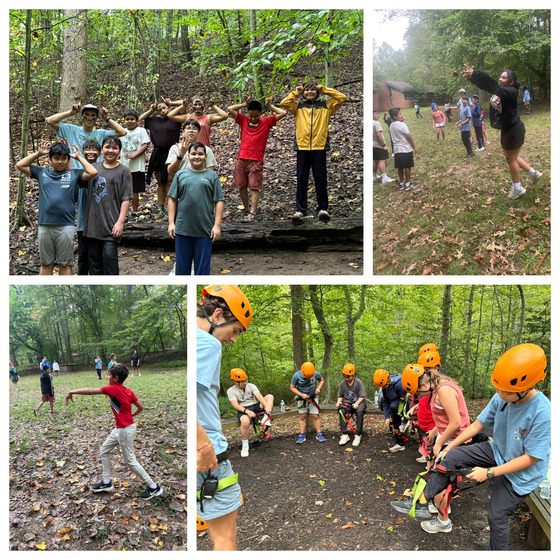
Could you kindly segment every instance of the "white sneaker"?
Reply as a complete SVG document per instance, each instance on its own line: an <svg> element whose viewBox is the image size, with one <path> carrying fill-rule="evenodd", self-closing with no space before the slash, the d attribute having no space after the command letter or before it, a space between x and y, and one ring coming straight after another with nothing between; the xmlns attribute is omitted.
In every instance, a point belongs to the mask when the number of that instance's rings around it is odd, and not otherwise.
<svg viewBox="0 0 560 560"><path fill-rule="evenodd" d="M341 434L339 442L339 446L340 444L341 446L347 444L350 440L350 436L349 438L348 434Z"/></svg>
<svg viewBox="0 0 560 560"><path fill-rule="evenodd" d="M356 435L355 434L354 439L352 443L352 446L356 447L360 445L361 441L361 435Z"/></svg>
<svg viewBox="0 0 560 560"><path fill-rule="evenodd" d="M423 456L416 458L416 461L419 463L427 463L427 458Z"/></svg>
<svg viewBox="0 0 560 560"><path fill-rule="evenodd" d="M387 177L388 178L383 178L381 182L383 183L381 184L387 184L394 183L396 179Z"/></svg>
<svg viewBox="0 0 560 560"><path fill-rule="evenodd" d="M540 172L535 170L535 174L531 175L532 182L535 183L541 178L543 174Z"/></svg>
<svg viewBox="0 0 560 560"><path fill-rule="evenodd" d="M526 193L526 189L521 186L520 189L516 189L512 185L512 187L508 196L509 199L514 200L520 197Z"/></svg>
<svg viewBox="0 0 560 560"><path fill-rule="evenodd" d="M389 450L389 451L395 453L393 452L404 451L405 449L405 447L397 443L392 447Z"/></svg>
<svg viewBox="0 0 560 560"><path fill-rule="evenodd" d="M437 508L433 502L428 502L428 509L431 514L436 514L438 513L438 509ZM448 505L448 511L447 509L448 516L451 512L451 505Z"/></svg>
<svg viewBox="0 0 560 560"><path fill-rule="evenodd" d="M373 180L374 184L375 183L381 180L382 179L381 175L377 174L375 174Z"/></svg>
<svg viewBox="0 0 560 560"><path fill-rule="evenodd" d="M323 221L327 221L331 218L330 217L329 213L325 210L320 210L318 214L318 218Z"/></svg>
<svg viewBox="0 0 560 560"><path fill-rule="evenodd" d="M296 222L300 222L303 220L304 216L305 215L301 212L297 211L293 214L292 219L292 221Z"/></svg>
<svg viewBox="0 0 560 560"><path fill-rule="evenodd" d="M249 446L247 445L242 445L241 453L241 457L248 457L249 455Z"/></svg>

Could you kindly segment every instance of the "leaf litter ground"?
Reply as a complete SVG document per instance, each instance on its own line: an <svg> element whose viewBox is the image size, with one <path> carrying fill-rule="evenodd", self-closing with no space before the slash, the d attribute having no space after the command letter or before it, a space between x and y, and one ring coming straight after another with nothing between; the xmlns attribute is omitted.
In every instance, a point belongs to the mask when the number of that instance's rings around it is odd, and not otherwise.
<svg viewBox="0 0 560 560"><path fill-rule="evenodd" d="M115 491L111 493L91 493L91 485L101 479L102 469L98 449L115 425L107 396L99 395L89 397L77 396L67 409L64 405L64 397L69 389L86 386L93 387L106 385L106 380L99 381L95 373L65 374L54 378L56 400L52 417L46 403L34 417L33 409L40 400L39 376L22 377L17 391L10 391L10 504L9 525L11 550L186 550L186 430L185 419L186 371L175 368L165 371L143 368L141 377L129 378L126 383L146 407L136 419L138 430L135 441L137 458L154 480L162 486L165 493L147 502L137 497L144 485L124 466L119 452L115 452L112 462Z"/></svg>
<svg viewBox="0 0 560 560"><path fill-rule="evenodd" d="M391 501L398 500L413 483L423 466L416 462L418 444L415 436L402 452L392 453L388 451L395 442L386 429L381 415L365 415L364 436L359 447L337 445L340 436L336 414L322 414L322 428L327 441L319 444L313 431L308 431L307 441L296 446L298 423L297 417L275 417L271 439L260 443L252 436L249 458L241 458L239 431L234 423L225 429L234 470L238 472L245 503L238 511L238 550L472 550L487 550L489 545L487 507L491 488L489 482L469 488L453 501L452 513L453 529L450 534L430 535L422 530L419 521L399 513L390 506ZM510 550L530 550L526 538L530 513L524 503L511 518ZM211 550L212 544L206 531L199 531L197 546L198 550Z"/></svg>

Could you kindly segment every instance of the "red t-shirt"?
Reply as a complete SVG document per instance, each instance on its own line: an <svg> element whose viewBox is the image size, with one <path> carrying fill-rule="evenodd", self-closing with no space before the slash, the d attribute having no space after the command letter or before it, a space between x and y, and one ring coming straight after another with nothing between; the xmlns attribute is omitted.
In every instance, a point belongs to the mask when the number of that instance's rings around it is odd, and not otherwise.
<svg viewBox="0 0 560 560"><path fill-rule="evenodd" d="M193 119L197 121L201 127L197 139L197 141L202 143L206 146L210 147L210 128L208 125L208 115L203 115L205 116L198 118L193 114L189 116L189 119Z"/></svg>
<svg viewBox="0 0 560 560"><path fill-rule="evenodd" d="M101 388L103 393L110 397L111 408L115 417L116 425L117 428L122 428L134 424L134 420L131 411L131 404L138 400L132 390L122 385L110 385Z"/></svg>
<svg viewBox="0 0 560 560"><path fill-rule="evenodd" d="M417 410L418 424L421 430L425 432L429 432L435 425L435 423L429 401L431 397L428 395L418 400L419 405Z"/></svg>
<svg viewBox="0 0 560 560"><path fill-rule="evenodd" d="M270 130L276 123L276 115L261 118L257 126L249 126L250 122L249 118L241 113L237 113L236 123L240 126L241 135L240 148L238 158L243 159L254 160L262 162L264 159L265 148Z"/></svg>

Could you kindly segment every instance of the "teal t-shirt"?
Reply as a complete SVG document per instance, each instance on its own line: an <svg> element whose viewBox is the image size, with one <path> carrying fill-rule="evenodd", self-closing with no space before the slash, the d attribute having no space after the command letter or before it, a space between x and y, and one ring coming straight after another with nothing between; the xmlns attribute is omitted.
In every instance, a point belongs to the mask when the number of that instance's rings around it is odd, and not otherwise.
<svg viewBox="0 0 560 560"><path fill-rule="evenodd" d="M504 407L505 402L496 393L477 419L480 423L488 427L493 427L493 439L490 443L498 466L510 461L526 453L538 459L535 464L523 470L503 475L511 482L515 492L521 495L528 494L538 487L547 475L551 441L551 403L543 393L539 392L527 402L520 404L509 403Z"/></svg>
<svg viewBox="0 0 560 560"><path fill-rule="evenodd" d="M310 379L304 377L300 370L294 374L291 381L291 385L292 385L302 393L310 395L314 395L318 384L323 378L316 370L314 374Z"/></svg>
<svg viewBox="0 0 560 560"><path fill-rule="evenodd" d="M189 168L178 171L175 176L169 191L168 196L177 200L177 206L175 220L175 228L176 234L191 237L210 237L214 222L215 203L224 200L220 179L214 171L206 170L198 172Z"/></svg>

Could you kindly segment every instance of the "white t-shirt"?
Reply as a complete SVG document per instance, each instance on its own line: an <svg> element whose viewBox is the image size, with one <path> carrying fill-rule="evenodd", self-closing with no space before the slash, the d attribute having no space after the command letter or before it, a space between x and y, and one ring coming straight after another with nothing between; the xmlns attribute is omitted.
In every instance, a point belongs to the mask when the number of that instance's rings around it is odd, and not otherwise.
<svg viewBox="0 0 560 560"><path fill-rule="evenodd" d="M119 138L121 139L122 147L120 160L121 164L128 168L132 172L145 171L145 165L146 157L145 152L133 160L126 159L125 154L134 154L143 144L150 143L150 140L146 131L145 128L139 126L132 130L127 130L126 136Z"/></svg>
<svg viewBox="0 0 560 560"><path fill-rule="evenodd" d="M214 155L212 150L207 146L205 146L206 154L206 158L205 167L208 168L216 167L217 163ZM166 162L166 166L173 162L176 158L178 153L178 144L175 144L169 149L168 156ZM186 154L181 161L179 170L190 168L190 162Z"/></svg>
<svg viewBox="0 0 560 560"><path fill-rule="evenodd" d="M394 121L390 126L390 133L393 144L393 153L407 153L413 151L412 146L406 135L409 134L409 130L407 126L404 122L398 121Z"/></svg>
<svg viewBox="0 0 560 560"><path fill-rule="evenodd" d="M378 121L374 120L373 123L373 147L378 148L383 148L382 144L379 142L378 137L378 132L383 132L382 125Z"/></svg>

